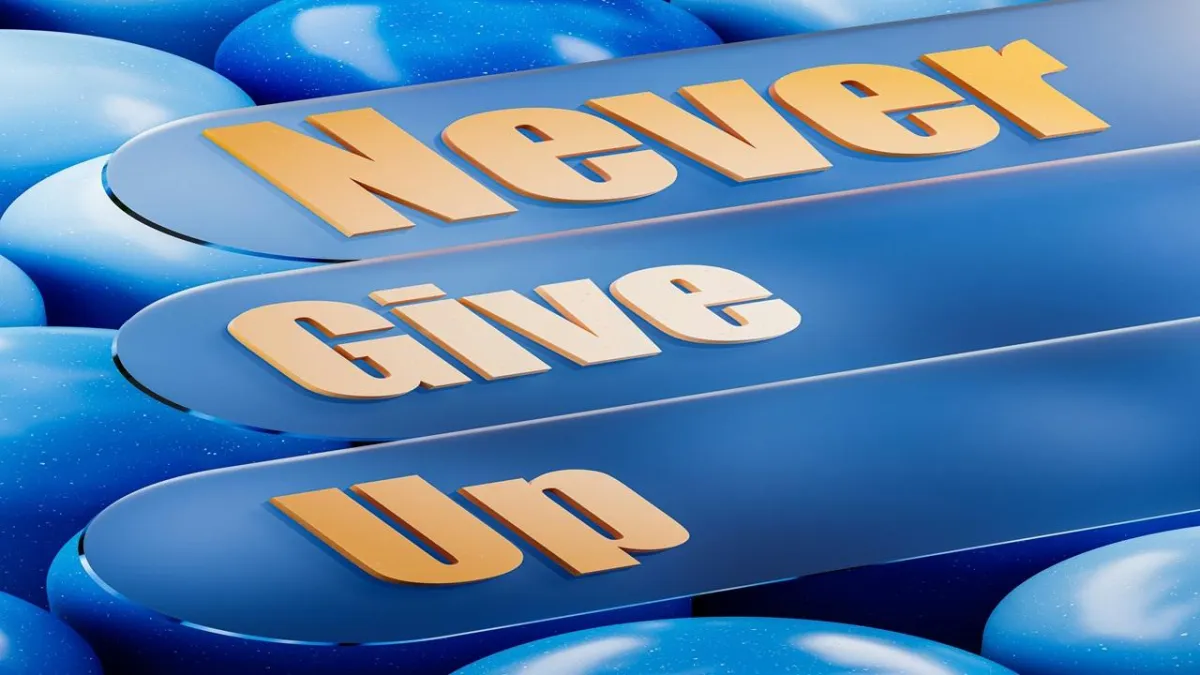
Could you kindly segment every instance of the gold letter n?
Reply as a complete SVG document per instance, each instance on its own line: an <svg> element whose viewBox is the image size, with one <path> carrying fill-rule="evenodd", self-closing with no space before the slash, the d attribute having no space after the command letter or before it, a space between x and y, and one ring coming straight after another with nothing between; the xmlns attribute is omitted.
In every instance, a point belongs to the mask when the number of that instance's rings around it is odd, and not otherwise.
<svg viewBox="0 0 1200 675"><path fill-rule="evenodd" d="M204 136L348 237L413 227L413 223L378 197L384 197L408 207L449 222L515 213L515 208L373 109L365 108L310 116L307 121L345 147L341 148L271 122L259 122L204 130Z"/></svg>

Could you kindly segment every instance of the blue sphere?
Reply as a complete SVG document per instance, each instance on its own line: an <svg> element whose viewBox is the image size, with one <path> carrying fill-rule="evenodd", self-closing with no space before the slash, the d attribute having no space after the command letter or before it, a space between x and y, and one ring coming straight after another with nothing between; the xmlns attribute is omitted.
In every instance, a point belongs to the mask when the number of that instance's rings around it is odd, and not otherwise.
<svg viewBox="0 0 1200 675"><path fill-rule="evenodd" d="M102 675L98 659L83 639L64 623L45 611L10 595L0 593L0 675Z"/></svg>
<svg viewBox="0 0 1200 675"><path fill-rule="evenodd" d="M1200 528L1188 528L1149 535L1106 546L1069 559L1029 579L1005 598L990 617L984 636L984 653L1024 675L1154 675L1200 671Z"/></svg>
<svg viewBox="0 0 1200 675"><path fill-rule="evenodd" d="M137 45L97 37L38 31L0 30L0 91L5 92L5 103L0 108L0 186L0 211L7 207L20 193L56 171L112 151L138 133L171 121L202 113L252 105L252 101L232 83L208 69L180 57Z"/></svg>
<svg viewBox="0 0 1200 675"><path fill-rule="evenodd" d="M720 43L719 39L705 23L661 0L285 0L260 12L236 28L220 47L215 68L244 88L257 102L264 103L341 94L615 58Z"/></svg>
<svg viewBox="0 0 1200 675"><path fill-rule="evenodd" d="M142 308L159 299L188 288L235 277L301 268L310 265L240 254L185 241L145 225L117 207L104 191L101 176L107 157L100 157L61 171L34 186L17 199L0 218L0 253L18 264L40 287L50 323L57 325L116 328ZM3 321L4 304L0 301L0 325Z"/></svg>
<svg viewBox="0 0 1200 675"><path fill-rule="evenodd" d="M549 638L510 649L459 670L454 675L648 675L745 675L751 673L819 675L1013 675L1012 671L972 654L927 640L870 628L805 620L746 618L664 620L604 627Z"/></svg>
<svg viewBox="0 0 1200 675"><path fill-rule="evenodd" d="M0 16L7 14L10 27L99 36L147 46L184 57L209 66L221 41L237 24L257 11L271 4L273 0L105 0L0 0Z"/></svg>
<svg viewBox="0 0 1200 675"><path fill-rule="evenodd" d="M690 12L710 25L725 41L738 41L823 31L913 19L926 18L978 10L1029 4L1044 0L672 0L672 4Z"/></svg>
<svg viewBox="0 0 1200 675"><path fill-rule="evenodd" d="M58 549L108 504L138 489L183 474L330 449L336 444L270 435L210 422L170 407L146 395L120 374L112 358L113 330L42 328L0 328L0 590L43 604L45 574Z"/></svg>
<svg viewBox="0 0 1200 675"><path fill-rule="evenodd" d="M0 257L0 328L15 326L35 326L45 324L46 316L42 296L32 280L19 268L10 261Z"/></svg>

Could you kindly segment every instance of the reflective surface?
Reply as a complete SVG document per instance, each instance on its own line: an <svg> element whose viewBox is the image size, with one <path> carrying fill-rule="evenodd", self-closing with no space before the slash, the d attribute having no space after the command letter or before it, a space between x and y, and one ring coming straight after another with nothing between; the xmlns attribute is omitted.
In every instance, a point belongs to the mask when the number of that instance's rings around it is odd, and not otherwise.
<svg viewBox="0 0 1200 675"><path fill-rule="evenodd" d="M1200 318L1176 323L721 394L386 444L198 474L141 490L102 512L88 526L75 568L85 559L96 577L95 591L75 590L75 607L110 588L124 604L157 612L130 622L112 649L128 649L177 619L231 633L307 642L393 644L400 650L454 635L712 592L829 571L1200 510L1200 463L1191 462L1200 425L1192 402L1200 397ZM267 502L275 497L417 474L442 492L518 477L529 479L566 468L584 468L614 476L689 530L684 545L641 557L639 567L575 578L532 548L517 569L484 582L436 588L380 582L295 525Z"/></svg>
<svg viewBox="0 0 1200 675"><path fill-rule="evenodd" d="M984 652L1024 675L1161 675L1194 671L1200 668L1200 528L1190 528L1140 537L1085 553L1038 574L1015 590L997 607L988 624L984 639Z"/></svg>
<svg viewBox="0 0 1200 675"><path fill-rule="evenodd" d="M36 328L0 329L0 589L38 603L44 602L42 591L46 570L57 549L106 505L145 485L189 472L315 451L333 446L244 431L205 421L170 408L143 394L118 373L111 359L111 330Z"/></svg>
<svg viewBox="0 0 1200 675"><path fill-rule="evenodd" d="M0 328L14 326L31 326L44 324L46 317L42 297L34 283L23 271L7 259L0 257Z"/></svg>
<svg viewBox="0 0 1200 675"><path fill-rule="evenodd" d="M382 646L327 643L300 643L270 640L228 632L207 630L194 624L173 620L128 602L95 584L95 578L81 565L79 536L64 545L52 564L47 590L53 613L68 617L71 623L95 648L111 675L212 675L219 672L240 675L375 675L442 675L492 653L549 636L611 624L689 617L692 602L687 598L633 607L613 607L602 612L460 636L444 640ZM220 602L255 597L254 586L232 586L211 599Z"/></svg>
<svg viewBox="0 0 1200 675"><path fill-rule="evenodd" d="M822 31L922 18L1035 3L1044 0L672 0L672 4L689 11L709 24L727 41L736 41Z"/></svg>
<svg viewBox="0 0 1200 675"><path fill-rule="evenodd" d="M488 658L458 671L454 675L722 675L982 675L1014 675L1011 671L972 654L918 638L849 625L785 619L729 618L721 619L692 619L641 623L595 629L534 642Z"/></svg>
<svg viewBox="0 0 1200 675"><path fill-rule="evenodd" d="M237 23L275 0L110 0L0 0L0 16L6 15L10 27L74 33L110 38L148 46L181 56L205 65L210 65L220 42Z"/></svg>
<svg viewBox="0 0 1200 675"><path fill-rule="evenodd" d="M208 69L173 55L136 45L94 37L38 31L0 30L0 92L4 92L5 102L0 109L0 152L0 209L7 207L23 190L56 171L109 152L138 133L161 124L195 114L253 104L236 86Z"/></svg>
<svg viewBox="0 0 1200 675"><path fill-rule="evenodd" d="M253 16L234 30L221 46L216 59L216 69L238 83L260 103L316 97L585 62L720 43L719 38L703 22L661 0L429 0L285 0Z"/></svg>
<svg viewBox="0 0 1200 675"><path fill-rule="evenodd" d="M185 241L146 226L118 208L104 191L100 174L108 157L100 157L61 171L27 191L0 218L0 254L17 263L36 280L45 300L50 323L56 325L115 328L149 303L188 288L233 277L299 268L306 265L229 252ZM0 322L6 307L0 302Z"/></svg>
<svg viewBox="0 0 1200 675"><path fill-rule="evenodd" d="M580 230L564 236L409 258L383 259L238 280L166 299L124 324L117 341L117 355L133 379L166 400L223 421L290 433L362 440L401 439L639 403L1200 315L1200 234L1194 224L1200 198L1192 178L1200 169L1200 145L1178 147L847 196L609 229ZM683 263L717 266L749 277L803 316L799 328L768 341L733 345L695 344L672 337L643 321L638 324L662 351L657 356L582 367L511 332L552 368L537 375L466 384L353 403L312 393L267 364L228 334L228 323L249 309L285 301L330 300L379 311L368 295L376 290L433 282L451 297L512 289L528 297L540 285L589 278L602 290L633 271ZM378 338L411 333L425 339L406 325L378 334ZM427 347L452 359L430 339Z"/></svg>
<svg viewBox="0 0 1200 675"><path fill-rule="evenodd" d="M979 654L986 621L1003 598L1029 578L1054 565L1092 549L1139 536L1181 528L1200 526L1200 511L1063 534L1058 536L1027 540L880 565L855 568L697 598L693 604L696 616L740 616L795 617L864 625L915 635Z"/></svg>
<svg viewBox="0 0 1200 675"><path fill-rule="evenodd" d="M7 594L0 593L0 675L100 675L101 671L96 657L86 643L67 626L45 611Z"/></svg>
<svg viewBox="0 0 1200 675"><path fill-rule="evenodd" d="M1200 4L1192 0L1072 0L854 31L760 41L393 90L224 113L173 125L144 135L114 152L107 174L110 188L130 211L166 230L232 249L307 260L350 260L408 253L648 219L882 186L1200 139L1200 87L1180 87L1179 81L1200 81L1193 26L1200 25ZM204 129L267 121L330 141L304 120L314 114L371 107L432 149L467 167L440 139L443 130L460 117L491 110L537 106L577 109L588 99L647 91L669 98L682 86L744 78L762 97L775 79L814 65L863 62L912 68L921 54L981 45L1001 46L1026 38L1070 67L1049 77L1054 86L1112 125L1104 132L1040 141L1008 121L994 141L973 151L932 158L885 158L849 150L785 115L835 165L827 171L738 183L657 143L647 143L679 170L675 184L646 198L599 204L562 204L501 192L519 211L510 215L448 224L411 208L396 206L416 226L350 239L201 135ZM300 58L265 58L252 72L306 83L304 75L289 71ZM1116 24L1123 27L1122 51L1093 36L1108 34ZM499 191L497 183L472 167L467 172Z"/></svg>

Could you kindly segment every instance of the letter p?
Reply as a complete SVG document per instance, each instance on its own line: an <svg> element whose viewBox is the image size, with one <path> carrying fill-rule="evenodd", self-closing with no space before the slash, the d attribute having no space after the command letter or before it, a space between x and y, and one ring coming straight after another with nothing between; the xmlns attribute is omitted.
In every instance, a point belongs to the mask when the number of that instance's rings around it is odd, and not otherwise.
<svg viewBox="0 0 1200 675"><path fill-rule="evenodd" d="M688 540L689 534L685 528L627 486L607 474L584 470L564 470L544 474L532 481L518 479L462 488L459 492L467 499L516 532L527 542L575 575L589 574L631 567L640 564L630 553L650 553L677 547ZM605 536L552 499L551 493L582 514L610 536Z"/></svg>

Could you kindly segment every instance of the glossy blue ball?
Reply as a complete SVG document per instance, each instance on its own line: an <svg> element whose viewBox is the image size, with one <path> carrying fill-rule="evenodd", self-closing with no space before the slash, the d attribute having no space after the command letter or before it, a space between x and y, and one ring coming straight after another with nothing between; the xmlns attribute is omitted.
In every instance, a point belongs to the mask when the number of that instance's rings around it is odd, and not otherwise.
<svg viewBox="0 0 1200 675"><path fill-rule="evenodd" d="M660 0L284 0L251 17L230 34L217 53L216 69L240 85L259 103L325 96L592 61L716 44L721 40L702 21Z"/></svg>
<svg viewBox="0 0 1200 675"><path fill-rule="evenodd" d="M334 448L335 444L269 435L207 421L172 408L144 394L120 374L112 358L113 330L42 328L0 328L0 590L43 604L45 574L58 549L109 503L145 486L183 474Z"/></svg>
<svg viewBox="0 0 1200 675"><path fill-rule="evenodd" d="M727 41L738 41L822 31L953 14L970 11L1036 3L1044 0L672 0L672 4L690 12L710 25Z"/></svg>
<svg viewBox="0 0 1200 675"><path fill-rule="evenodd" d="M180 57L146 47L95 37L42 31L0 30L0 91L5 96L0 115L0 210L6 208L20 193L56 171L115 150L119 145L141 132L164 123L197 114L252 105L252 101L232 83L208 69Z"/></svg>
<svg viewBox="0 0 1200 675"><path fill-rule="evenodd" d="M1015 675L1006 669L970 653L923 639L858 626L791 619L721 618L654 621L598 628L545 639L504 651L458 671L453 675L649 675L781 675L788 672L800 675L985 675Z"/></svg>
<svg viewBox="0 0 1200 675"><path fill-rule="evenodd" d="M0 593L0 675L102 675L98 660L87 644L68 626L47 612L10 595Z"/></svg>
<svg viewBox="0 0 1200 675"><path fill-rule="evenodd" d="M235 277L301 268L310 265L240 254L185 241L145 225L117 207L104 191L101 175L107 157L100 157L61 171L34 186L17 199L0 219L0 255L6 256L29 274L41 289L49 320L53 325L116 328L142 308L159 299L188 288ZM5 306L0 302L0 324Z"/></svg>
<svg viewBox="0 0 1200 675"><path fill-rule="evenodd" d="M46 316L42 296L30 277L10 261L0 257L0 328L15 326L35 326L45 324Z"/></svg>
<svg viewBox="0 0 1200 675"><path fill-rule="evenodd" d="M220 42L240 22L275 0L97 0L0 0L0 15L7 15L10 27L99 36L147 46L184 57L205 65L210 65Z"/></svg>
<svg viewBox="0 0 1200 675"><path fill-rule="evenodd" d="M1001 602L989 619L984 637L984 653L1024 675L1159 675L1200 671L1200 528L1188 528L1149 535L1106 546L1069 559L1029 579Z"/></svg>

